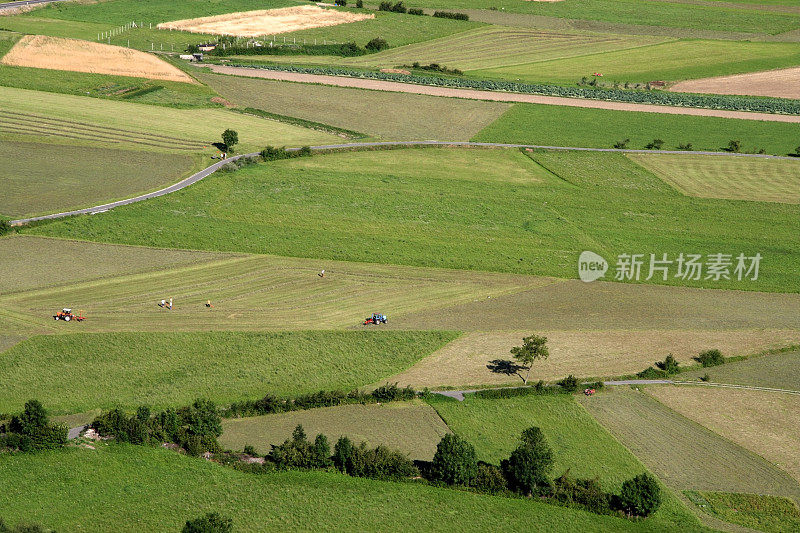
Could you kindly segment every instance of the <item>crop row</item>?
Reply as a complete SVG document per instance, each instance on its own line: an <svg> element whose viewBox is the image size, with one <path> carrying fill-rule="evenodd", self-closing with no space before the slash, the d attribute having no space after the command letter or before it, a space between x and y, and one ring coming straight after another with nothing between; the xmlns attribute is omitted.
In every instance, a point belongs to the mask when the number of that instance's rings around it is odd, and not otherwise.
<svg viewBox="0 0 800 533"><path fill-rule="evenodd" d="M288 65L230 65L268 70L374 79L423 85L552 96L671 106L796 115L800 114L800 101L776 98L762 98L726 95L708 95L664 92L655 90L632 90L605 88L577 87L552 85L519 83L503 81L413 75L371 71L361 71L330 67L300 67Z"/></svg>

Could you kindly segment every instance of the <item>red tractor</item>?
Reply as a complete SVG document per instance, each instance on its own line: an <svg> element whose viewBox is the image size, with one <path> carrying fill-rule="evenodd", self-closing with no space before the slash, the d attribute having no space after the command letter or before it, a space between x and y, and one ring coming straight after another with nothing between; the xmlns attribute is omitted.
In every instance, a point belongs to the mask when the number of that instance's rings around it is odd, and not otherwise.
<svg viewBox="0 0 800 533"><path fill-rule="evenodd" d="M373 325L386 324L388 320L386 316L382 314L375 313L370 317L368 317L364 320L363 325L368 325L372 324Z"/></svg>
<svg viewBox="0 0 800 533"><path fill-rule="evenodd" d="M80 311L75 315L70 308L63 308L62 310L57 312L53 317L55 321L63 320L68 322L74 320L79 322L85 320L86 317Z"/></svg>

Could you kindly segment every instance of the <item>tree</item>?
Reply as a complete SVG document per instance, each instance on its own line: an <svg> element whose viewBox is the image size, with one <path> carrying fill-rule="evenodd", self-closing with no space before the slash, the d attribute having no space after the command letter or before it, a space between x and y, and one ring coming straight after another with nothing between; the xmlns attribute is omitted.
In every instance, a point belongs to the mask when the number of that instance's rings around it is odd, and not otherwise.
<svg viewBox="0 0 800 533"><path fill-rule="evenodd" d="M724 358L720 350L716 349L711 349L699 353L699 355L694 359L697 361L704 367L718 366L725 363Z"/></svg>
<svg viewBox="0 0 800 533"><path fill-rule="evenodd" d="M315 439L311 452L312 452L312 467L322 469L329 467L332 464L330 447L326 436L322 434L318 434Z"/></svg>
<svg viewBox="0 0 800 533"><path fill-rule="evenodd" d="M227 129L222 133L222 139L223 143L228 151L233 151L233 146L238 144L238 134L235 130Z"/></svg>
<svg viewBox="0 0 800 533"><path fill-rule="evenodd" d="M737 140L732 140L729 143L727 151L732 152L737 153L741 151L741 141Z"/></svg>
<svg viewBox="0 0 800 533"><path fill-rule="evenodd" d="M10 232L11 230L11 226L9 220L2 218L0 218L0 236L4 235Z"/></svg>
<svg viewBox="0 0 800 533"><path fill-rule="evenodd" d="M662 370L668 375L674 374L679 371L679 364L672 354L668 354L664 361L658 362L656 364L657 367Z"/></svg>
<svg viewBox="0 0 800 533"><path fill-rule="evenodd" d="M623 483L619 499L619 504L622 509L630 515L643 516L648 516L654 512L660 505L661 501L661 490L655 478L647 473L643 473Z"/></svg>
<svg viewBox="0 0 800 533"><path fill-rule="evenodd" d="M515 359L523 365L527 367L528 371L524 379L524 384L527 385L533 363L537 360L542 360L547 359L549 355L549 351L546 345L547 339L545 336L533 335L523 338L523 346L512 348L511 352Z"/></svg>
<svg viewBox="0 0 800 533"><path fill-rule="evenodd" d="M549 485L549 480L548 476L553 466L553 454L539 427L532 427L527 429L522 433L520 445L513 451L508 459L502 461L501 467L511 487L521 493L527 495L535 494L541 489Z"/></svg>
<svg viewBox="0 0 800 533"><path fill-rule="evenodd" d="M443 482L449 485L468 485L477 474L477 459L475 449L468 441L457 435L448 433L439 441L432 463L430 476L432 480Z"/></svg>
<svg viewBox="0 0 800 533"><path fill-rule="evenodd" d="M216 406L213 401L202 399L197 399L189 409L185 416L185 423L188 427L189 433L202 437L204 436L219 437L222 433L221 417Z"/></svg>
<svg viewBox="0 0 800 533"><path fill-rule="evenodd" d="M215 512L213 512L192 520L188 520L182 530L182 533L231 533L233 529L233 523L231 518L224 517Z"/></svg>
<svg viewBox="0 0 800 533"><path fill-rule="evenodd" d="M339 438L334 447L333 460L334 465L341 471L346 472L348 461L351 457L353 453L353 445L349 438L343 436Z"/></svg>
<svg viewBox="0 0 800 533"><path fill-rule="evenodd" d="M25 403L24 410L20 415L12 418L11 423L11 431L30 436L37 434L38 432L47 427L49 420L43 405L37 400L33 399Z"/></svg>
<svg viewBox="0 0 800 533"><path fill-rule="evenodd" d="M373 52L377 52L389 48L389 45L387 41L381 38L376 37L371 40L365 45L365 49Z"/></svg>

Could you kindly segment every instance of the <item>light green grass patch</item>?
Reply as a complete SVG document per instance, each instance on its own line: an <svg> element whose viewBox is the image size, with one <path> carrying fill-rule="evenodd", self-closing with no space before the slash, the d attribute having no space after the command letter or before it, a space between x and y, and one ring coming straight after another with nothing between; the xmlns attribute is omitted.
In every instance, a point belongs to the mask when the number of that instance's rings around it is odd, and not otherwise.
<svg viewBox="0 0 800 533"><path fill-rule="evenodd" d="M125 445L99 445L96 451L77 448L54 452L0 456L0 503L6 522L35 521L60 531L76 530L88 524L97 532L178 531L187 521L212 511L231 517L236 531L256 532L313 530L326 531L377 531L397 528L399 524L411 524L418 531L438 531L454 529L465 531L525 530L535 523L538 531L561 532L566 528L587 532L652 530L649 521L636 522L530 501L482 495L409 483L382 482L356 478L334 473L293 471L266 475L252 475L163 449ZM433 507L447 512L430 512Z"/></svg>
<svg viewBox="0 0 800 533"><path fill-rule="evenodd" d="M631 159L651 171L682 193L700 197L788 203L800 203L800 161L735 157L712 157L697 155L664 155L628 154Z"/></svg>
<svg viewBox="0 0 800 533"><path fill-rule="evenodd" d="M141 151L123 150L94 147L5 141L0 144L0 157L4 162L4 170L0 178L0 186L4 191L0 201L0 213L12 217L50 213L91 206L157 189L180 180L195 166L192 156Z"/></svg>
<svg viewBox="0 0 800 533"><path fill-rule="evenodd" d="M339 437L345 436L357 444L364 441L370 446L383 445L407 455L413 459L430 461L435 453L437 444L449 430L434 409L419 399L408 402L392 402L384 404L350 405L331 407L254 417L227 419L223 421L223 434L220 438L221 445L229 449L241 450L247 445L252 445L259 454L269 453L270 445L278 445L291 436L296 425L302 425L311 441L319 434L324 434L332 447Z"/></svg>
<svg viewBox="0 0 800 533"><path fill-rule="evenodd" d="M768 533L788 533L800 530L800 510L797 505L789 499L771 496L752 494L742 494L723 492L701 492L691 491L686 495L694 501L706 512L729 522Z"/></svg>
<svg viewBox="0 0 800 533"><path fill-rule="evenodd" d="M92 409L119 406L130 409L142 403L157 408L186 405L201 397L222 403L259 398L266 394L293 395L325 389L351 390L402 370L454 338L456 334L445 332L386 332L382 331L346 332L315 331L278 333L209 332L205 333L121 333L36 336L6 351L0 359L0 386L4 391L0 404L0 412L20 411L26 400L35 397L56 414L76 413Z"/></svg>

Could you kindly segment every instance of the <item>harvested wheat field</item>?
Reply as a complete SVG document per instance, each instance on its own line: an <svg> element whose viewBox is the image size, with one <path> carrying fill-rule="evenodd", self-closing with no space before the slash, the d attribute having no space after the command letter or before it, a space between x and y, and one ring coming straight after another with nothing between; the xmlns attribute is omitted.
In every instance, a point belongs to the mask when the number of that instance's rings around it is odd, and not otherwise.
<svg viewBox="0 0 800 533"><path fill-rule="evenodd" d="M320 27L331 26L374 18L375 14L360 14L321 8L317 6L298 6L286 8L242 12L161 23L158 28L184 31L195 33L252 37L282 33Z"/></svg>
<svg viewBox="0 0 800 533"><path fill-rule="evenodd" d="M753 73L688 80L673 85L670 90L680 92L761 96L799 99L800 95L800 66L790 68Z"/></svg>
<svg viewBox="0 0 800 533"><path fill-rule="evenodd" d="M137 77L191 83L196 83L195 80L177 68L148 53L116 46L80 40L39 35L25 35L2 59L2 64L16 66Z"/></svg>

